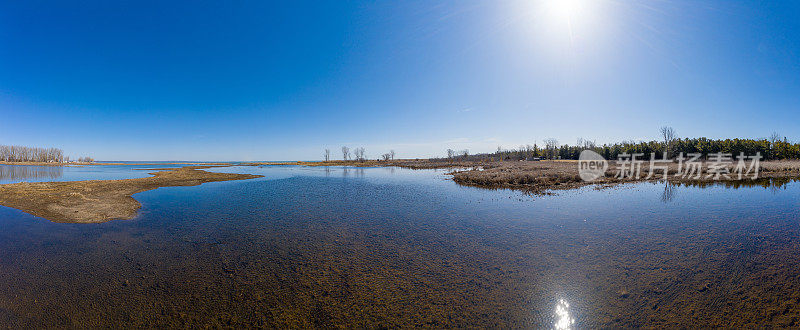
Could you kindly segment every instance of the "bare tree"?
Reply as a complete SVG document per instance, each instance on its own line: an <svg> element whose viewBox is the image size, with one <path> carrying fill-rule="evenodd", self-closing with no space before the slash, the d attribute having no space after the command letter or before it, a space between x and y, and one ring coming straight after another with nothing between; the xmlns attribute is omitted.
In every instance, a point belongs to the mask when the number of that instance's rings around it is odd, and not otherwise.
<svg viewBox="0 0 800 330"><path fill-rule="evenodd" d="M18 146L10 146L0 145L0 161L11 162L64 162L64 155L62 150L57 148L42 148Z"/></svg>
<svg viewBox="0 0 800 330"><path fill-rule="evenodd" d="M386 153L382 155L383 160L386 161L387 161L391 159L391 155L390 153Z"/></svg>
<svg viewBox="0 0 800 330"><path fill-rule="evenodd" d="M776 158L776 157L778 153L778 144L781 140L781 136L778 132L774 132L770 135L769 139L771 155L771 157Z"/></svg>
<svg viewBox="0 0 800 330"><path fill-rule="evenodd" d="M769 143L770 141L771 145L774 145L781 140L781 136L778 132L774 132L770 135L769 139Z"/></svg>
<svg viewBox="0 0 800 330"><path fill-rule="evenodd" d="M341 149L343 156L343 160L346 161L350 158L350 148L346 146L342 146Z"/></svg>
<svg viewBox="0 0 800 330"><path fill-rule="evenodd" d="M664 142L664 149L667 156L668 157L670 150L672 144L675 139L676 134L675 130L671 127L667 126L663 126L660 128L660 132Z"/></svg>
<svg viewBox="0 0 800 330"><path fill-rule="evenodd" d="M582 149L595 149L596 145L595 141L582 138L578 138L576 145L578 147Z"/></svg>
<svg viewBox="0 0 800 330"><path fill-rule="evenodd" d="M354 154L357 161L362 162L365 160L365 150L363 147L359 147L359 148L354 149Z"/></svg>
<svg viewBox="0 0 800 330"><path fill-rule="evenodd" d="M557 140L553 138L549 138L544 140L545 145L548 152L548 156L550 159L554 159L556 154L556 149L558 146L558 140Z"/></svg>
<svg viewBox="0 0 800 330"><path fill-rule="evenodd" d="M395 149L394 151L393 149L389 151L390 159L393 160L394 160L395 156Z"/></svg>
<svg viewBox="0 0 800 330"><path fill-rule="evenodd" d="M447 149L447 154L448 159L453 159L456 153L453 149Z"/></svg>
<svg viewBox="0 0 800 330"><path fill-rule="evenodd" d="M330 160L330 149L325 148L327 149L324 150L324 158L325 162L329 162Z"/></svg>

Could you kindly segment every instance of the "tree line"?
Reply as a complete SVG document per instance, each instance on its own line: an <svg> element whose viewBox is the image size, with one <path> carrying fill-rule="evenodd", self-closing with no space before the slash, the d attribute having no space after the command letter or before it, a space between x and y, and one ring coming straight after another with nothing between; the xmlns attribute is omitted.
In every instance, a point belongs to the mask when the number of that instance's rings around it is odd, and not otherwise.
<svg viewBox="0 0 800 330"><path fill-rule="evenodd" d="M350 147L346 146L341 147L342 156L342 160L346 161L351 160L362 162L367 160L365 148L361 147L353 149L351 156L351 151ZM389 152L381 155L381 158L385 161L394 160L396 154L394 150L390 150ZM325 162L331 161L331 153L330 149L324 149L323 158Z"/></svg>
<svg viewBox="0 0 800 330"><path fill-rule="evenodd" d="M7 162L44 162L61 163L70 161L69 157L64 155L63 150L58 148L46 148L34 147L18 146L0 145L0 161ZM90 157L82 157L77 160L80 162L94 162L94 159Z"/></svg>
<svg viewBox="0 0 800 330"><path fill-rule="evenodd" d="M672 158L680 154L699 153L706 157L710 154L723 153L731 154L735 157L742 153L748 156L753 156L760 153L764 160L791 159L800 159L800 143L792 143L784 136L774 133L768 138L754 139L710 139L705 137L695 138L676 138L675 130L670 127L662 127L660 131L662 140L656 141L626 141L618 143L598 145L593 141L585 139L579 139L575 145L561 144L555 139L546 139L543 147L537 144L520 146L516 149L504 149L499 146L496 152L471 155L467 153L456 152L451 149L447 149L447 159L454 160L508 161L512 160L563 159L577 160L583 150L595 151L606 159L618 159L621 154L643 153L648 157L652 154L656 154L659 159L666 153L668 158Z"/></svg>

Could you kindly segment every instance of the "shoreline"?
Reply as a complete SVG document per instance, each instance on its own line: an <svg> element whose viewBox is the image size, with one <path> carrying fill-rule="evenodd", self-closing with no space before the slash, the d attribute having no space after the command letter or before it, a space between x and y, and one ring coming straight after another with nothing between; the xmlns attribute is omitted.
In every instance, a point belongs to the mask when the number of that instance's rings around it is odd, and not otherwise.
<svg viewBox="0 0 800 330"><path fill-rule="evenodd" d="M202 169L236 166L278 166L282 165L309 166L390 167L398 167L412 169L449 169L447 173L456 184L485 189L512 189L535 195L548 195L560 190L568 190L591 186L601 189L627 183L648 182L663 182L663 175L657 175L651 179L615 179L613 171L607 170L606 177L590 182L581 181L578 171L577 161L549 160L545 161L465 162L453 162L422 160L399 160L393 161L273 162L256 162L237 164L219 163L173 168L161 168L145 169L153 176L144 178L115 180L94 180L55 182L28 182L0 184L0 204L55 222L64 223L97 223L134 218L141 205L132 195L141 192L170 186L194 186L209 182L240 180L264 177L260 175L209 172ZM667 182L684 185L767 186L800 180L800 160L762 162L758 179L722 180L674 178L677 169L675 164L669 165ZM646 164L641 168L644 174L649 170Z"/></svg>
<svg viewBox="0 0 800 330"><path fill-rule="evenodd" d="M207 166L228 165L232 165L232 162L207 162L209 163L201 162L162 162L158 163L150 162L135 163L115 162L71 162L67 163L49 162L16 162L0 161L0 165L32 166L57 166L61 167L70 166L88 166L93 165L112 166L127 165L151 166L170 165L184 165Z"/></svg>
<svg viewBox="0 0 800 330"><path fill-rule="evenodd" d="M762 161L757 180L746 177L739 179L732 173L730 179L715 180L707 177L705 171L699 178L683 177L676 176L679 172L677 163L668 164L667 172L668 176L665 180L660 169L649 179L645 177L649 171L649 164L643 164L641 168L642 178L615 178L617 172L608 169L603 177L591 182L587 182L581 179L578 170L578 161L501 162L506 164L497 164L464 170L457 170L450 172L454 181L461 185L492 189L504 189L519 190L528 193L541 195L560 190L569 190L589 186L604 188L627 183L650 182L667 182L675 184L708 186L713 185L738 186L755 185L763 186L776 182L786 182L800 180L800 161L796 160L784 161ZM709 164L703 163L703 169L707 169Z"/></svg>
<svg viewBox="0 0 800 330"><path fill-rule="evenodd" d="M145 178L114 180L98 180L55 182L14 183L0 185L0 205L17 209L35 216L59 223L99 223L115 220L128 220L134 218L141 205L132 195L137 193L162 187L185 186L195 186L210 182L241 180L262 177L258 175L207 172L202 169L226 166L188 166L172 169L153 169L152 176Z"/></svg>
<svg viewBox="0 0 800 330"><path fill-rule="evenodd" d="M578 170L578 161L574 160L510 161L481 161L413 160L407 159L383 161L368 160L364 161L294 162L275 162L247 163L242 165L259 166L282 165L315 166L385 167L398 167L412 169L448 169L453 181L461 185L486 189L510 189L538 195L545 195L560 190L569 190L589 186L601 188L627 183L665 181L660 171L652 179L640 178L615 179L615 171L607 170L604 177L591 182L586 182L580 178ZM707 178L704 172L700 179L674 177L678 172L677 163L668 164L668 182L677 184L706 185L716 184L736 186L745 185L764 185L774 181L786 182L800 179L800 160L773 160L762 161L758 179L752 180L748 178L725 180L712 180ZM646 161L640 169L644 177L649 172L649 165ZM708 163L704 161L702 169L708 168ZM616 166L616 160L609 163Z"/></svg>

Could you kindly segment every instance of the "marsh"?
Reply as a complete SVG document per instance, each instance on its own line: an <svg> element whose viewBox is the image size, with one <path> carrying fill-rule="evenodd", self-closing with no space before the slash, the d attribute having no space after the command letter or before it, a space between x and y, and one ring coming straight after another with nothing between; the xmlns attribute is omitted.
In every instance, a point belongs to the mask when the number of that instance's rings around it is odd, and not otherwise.
<svg viewBox="0 0 800 330"><path fill-rule="evenodd" d="M797 325L800 308L800 186L796 181L764 187L695 186L636 183L600 190L588 187L537 197L510 190L490 190L461 186L448 179L446 170L412 170L392 167L368 168L275 166L232 166L209 171L264 176L256 179L207 183L189 187L164 187L133 195L143 205L135 219L93 224L60 224L0 206L0 324L13 327L192 326L399 327L403 326L550 327L562 321L577 327L698 326Z"/></svg>

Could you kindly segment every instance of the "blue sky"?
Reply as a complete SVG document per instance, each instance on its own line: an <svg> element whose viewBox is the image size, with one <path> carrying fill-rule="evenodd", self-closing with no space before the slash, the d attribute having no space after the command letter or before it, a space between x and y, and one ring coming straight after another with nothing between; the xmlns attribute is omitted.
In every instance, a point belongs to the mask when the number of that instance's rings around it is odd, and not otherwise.
<svg viewBox="0 0 800 330"><path fill-rule="evenodd" d="M364 147L372 159L393 148L400 157L442 156L447 148L484 152L553 139L572 144L580 137L601 142L656 139L659 126L672 125L681 136L734 137L766 137L775 130L795 141L800 139L800 2L560 0L534 1L327 1L217 1L87 1L77 2L21 1L0 3L0 144L61 147L72 156L90 155L103 160L318 160L327 146L338 156L339 146Z"/></svg>

